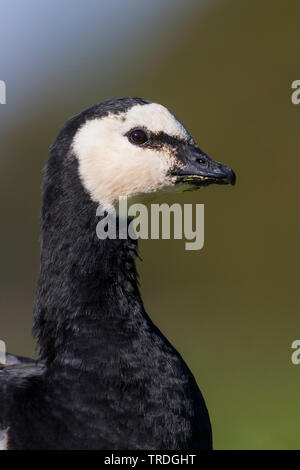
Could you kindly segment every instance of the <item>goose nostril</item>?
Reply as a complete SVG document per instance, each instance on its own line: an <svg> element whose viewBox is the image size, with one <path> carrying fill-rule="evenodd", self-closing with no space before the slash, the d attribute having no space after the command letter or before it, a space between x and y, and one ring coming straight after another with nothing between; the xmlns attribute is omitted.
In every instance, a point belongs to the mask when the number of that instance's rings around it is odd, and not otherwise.
<svg viewBox="0 0 300 470"><path fill-rule="evenodd" d="M202 166L206 165L205 166L207 165L207 161L203 158L197 158L196 161L199 165L204 165Z"/></svg>

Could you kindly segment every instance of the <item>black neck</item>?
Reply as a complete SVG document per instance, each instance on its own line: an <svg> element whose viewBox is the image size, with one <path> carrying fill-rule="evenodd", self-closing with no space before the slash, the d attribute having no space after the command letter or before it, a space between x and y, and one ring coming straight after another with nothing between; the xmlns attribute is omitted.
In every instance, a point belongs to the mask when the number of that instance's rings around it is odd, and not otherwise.
<svg viewBox="0 0 300 470"><path fill-rule="evenodd" d="M34 331L37 337L40 357L48 363L62 364L88 362L102 355L112 354L112 358L122 349L122 345L127 339L131 341L138 333L141 323L152 325L150 320L144 311L138 288L135 264L135 257L137 253L137 242L130 239L102 240L97 238L96 227L100 219L96 215L97 206L84 190L78 176L76 159L70 158L62 172L54 174L51 158L45 176L42 213L41 218L41 268L36 297Z"/></svg>

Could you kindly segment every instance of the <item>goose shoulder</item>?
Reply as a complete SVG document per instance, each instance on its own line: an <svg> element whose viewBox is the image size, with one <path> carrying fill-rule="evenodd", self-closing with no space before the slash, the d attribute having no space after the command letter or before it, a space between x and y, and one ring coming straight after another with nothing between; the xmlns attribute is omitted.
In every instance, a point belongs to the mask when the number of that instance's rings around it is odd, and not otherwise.
<svg viewBox="0 0 300 470"><path fill-rule="evenodd" d="M42 362L27 358L10 354L6 354L6 358L5 363L0 363L0 450L7 450L8 442L9 424L9 420L8 416L11 408L13 405L14 390L25 388L30 379L41 375L46 368Z"/></svg>

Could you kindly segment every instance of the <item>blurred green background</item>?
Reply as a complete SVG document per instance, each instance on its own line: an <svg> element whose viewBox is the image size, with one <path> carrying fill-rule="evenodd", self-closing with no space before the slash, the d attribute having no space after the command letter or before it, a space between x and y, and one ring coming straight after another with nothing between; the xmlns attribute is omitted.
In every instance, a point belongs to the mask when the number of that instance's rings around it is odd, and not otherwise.
<svg viewBox="0 0 300 470"><path fill-rule="evenodd" d="M66 119L88 106L110 97L140 96L162 103L171 109L187 127L202 149L214 158L232 167L237 173L237 184L234 188L213 186L196 192L164 197L166 202L205 203L205 246L200 252L184 250L184 241L141 241L140 248L143 263L138 262L143 297L149 314L180 352L193 372L205 397L212 421L215 449L300 449L299 411L300 367L291 363L291 342L300 337L299 298L299 175L300 171L299 140L300 107L291 103L291 81L300 78L300 46L299 27L300 5L299 0L208 0L141 0L57 0L42 2L35 0L2 2L0 42L0 78L7 84L7 105L0 105L0 134L1 144L0 177L1 199L0 338L6 341L8 351L22 355L34 355L34 344L31 334L33 301L39 266L39 218L42 169L46 161L48 148Z"/></svg>

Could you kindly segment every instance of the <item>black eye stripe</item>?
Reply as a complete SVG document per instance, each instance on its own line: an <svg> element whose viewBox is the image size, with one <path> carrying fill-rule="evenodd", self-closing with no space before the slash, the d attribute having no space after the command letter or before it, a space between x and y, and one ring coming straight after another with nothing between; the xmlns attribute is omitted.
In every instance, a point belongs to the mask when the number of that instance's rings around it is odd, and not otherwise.
<svg viewBox="0 0 300 470"><path fill-rule="evenodd" d="M163 132L155 133L148 130L144 128L136 128L130 130L126 135L131 143L138 145L142 145L148 148L161 148L164 144L174 148L179 148L184 145L188 145L192 143L191 137L189 136L185 139L173 136Z"/></svg>
<svg viewBox="0 0 300 470"><path fill-rule="evenodd" d="M155 134L153 133L151 136L151 142L156 143L169 145L173 147L177 147L182 145L187 144L187 140L179 138L180 137L170 136L170 135L163 132L162 132Z"/></svg>

